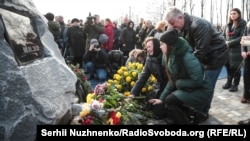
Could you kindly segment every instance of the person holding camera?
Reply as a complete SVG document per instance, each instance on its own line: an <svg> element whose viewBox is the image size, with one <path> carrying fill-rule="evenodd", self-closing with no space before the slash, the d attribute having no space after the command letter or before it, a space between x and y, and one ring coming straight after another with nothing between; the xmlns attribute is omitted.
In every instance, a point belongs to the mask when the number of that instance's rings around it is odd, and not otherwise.
<svg viewBox="0 0 250 141"><path fill-rule="evenodd" d="M109 63L109 58L107 53L103 47L102 49L97 39L91 39L90 46L88 50L84 56L85 68L85 72L88 74L89 74L88 80L94 79L95 74L97 77L101 82L106 80L107 76L107 73L106 68L108 67Z"/></svg>
<svg viewBox="0 0 250 141"><path fill-rule="evenodd" d="M83 30L83 31L87 36L86 42L85 53L86 54L89 49L90 45L91 38L92 39L98 39L98 36L103 33L104 33L104 29L105 29L103 24L100 21L100 16L98 15L91 16L91 15L90 13L88 18L87 16L87 19L83 27L82 26Z"/></svg>

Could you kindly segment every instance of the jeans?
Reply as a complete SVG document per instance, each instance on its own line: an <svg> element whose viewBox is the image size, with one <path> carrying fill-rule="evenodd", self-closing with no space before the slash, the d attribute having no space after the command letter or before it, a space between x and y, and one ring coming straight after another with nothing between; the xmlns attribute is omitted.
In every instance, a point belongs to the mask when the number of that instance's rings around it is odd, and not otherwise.
<svg viewBox="0 0 250 141"><path fill-rule="evenodd" d="M244 84L243 89L244 87L243 92L243 97L247 99L249 99L250 97L250 56L249 56L245 59L244 66L243 81L243 86Z"/></svg>
<svg viewBox="0 0 250 141"><path fill-rule="evenodd" d="M207 75L210 79L213 89L213 93L214 93L214 91L216 84L218 78L221 71L223 67L222 65L222 67L215 70L205 70L205 75ZM204 113L208 115L210 107L211 107L211 103L213 98L213 94L212 95L211 99L208 100L208 102L203 110Z"/></svg>
<svg viewBox="0 0 250 141"><path fill-rule="evenodd" d="M107 77L107 73L105 69L103 68L95 68L94 64L92 63L94 62L87 62L84 66L86 72L90 73L90 77L91 75L94 76L96 75L99 80L101 81L105 81Z"/></svg>

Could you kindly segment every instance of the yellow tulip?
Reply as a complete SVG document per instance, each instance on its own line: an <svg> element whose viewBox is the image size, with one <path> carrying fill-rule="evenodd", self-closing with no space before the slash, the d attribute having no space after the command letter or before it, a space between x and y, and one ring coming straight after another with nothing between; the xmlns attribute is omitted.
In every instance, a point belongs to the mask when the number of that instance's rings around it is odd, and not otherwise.
<svg viewBox="0 0 250 141"><path fill-rule="evenodd" d="M121 80L121 76L119 75L117 75L116 78L116 80L120 81Z"/></svg>
<svg viewBox="0 0 250 141"><path fill-rule="evenodd" d="M128 76L130 74L126 71L122 74L124 74L124 76Z"/></svg>
<svg viewBox="0 0 250 141"><path fill-rule="evenodd" d="M93 93L89 93L86 98L86 103L91 103L92 99L95 94Z"/></svg>
<svg viewBox="0 0 250 141"><path fill-rule="evenodd" d="M153 75L151 78L152 83L153 82L157 81L156 80L156 79Z"/></svg>
<svg viewBox="0 0 250 141"><path fill-rule="evenodd" d="M111 83L107 82L107 87L110 87L111 85Z"/></svg>
<svg viewBox="0 0 250 141"><path fill-rule="evenodd" d="M133 71L132 74L133 77L137 77L137 72Z"/></svg>
<svg viewBox="0 0 250 141"><path fill-rule="evenodd" d="M117 79L116 78L118 74L114 74L113 77L113 79Z"/></svg>
<svg viewBox="0 0 250 141"><path fill-rule="evenodd" d="M122 85L118 84L117 83L116 87L119 91L120 90L122 89Z"/></svg>
<svg viewBox="0 0 250 141"><path fill-rule="evenodd" d="M124 71L128 70L127 69L127 67L123 66L120 68Z"/></svg>
<svg viewBox="0 0 250 141"><path fill-rule="evenodd" d="M124 70L120 69L116 72L121 75L123 72L123 71Z"/></svg>
<svg viewBox="0 0 250 141"><path fill-rule="evenodd" d="M154 88L152 86L148 86L148 91L150 91Z"/></svg>
<svg viewBox="0 0 250 141"><path fill-rule="evenodd" d="M130 85L132 88L135 84L135 82L133 81L131 81Z"/></svg>
<svg viewBox="0 0 250 141"><path fill-rule="evenodd" d="M129 76L126 77L126 82L131 82L131 77Z"/></svg>
<svg viewBox="0 0 250 141"><path fill-rule="evenodd" d="M115 81L114 79L113 84L118 84L120 82L116 80Z"/></svg>
<svg viewBox="0 0 250 141"><path fill-rule="evenodd" d="M129 91L125 91L127 92L124 92L124 96L130 96L130 92Z"/></svg>
<svg viewBox="0 0 250 141"><path fill-rule="evenodd" d="M143 64L140 64L136 67L140 70L142 70L143 66Z"/></svg>
<svg viewBox="0 0 250 141"><path fill-rule="evenodd" d="M113 83L113 81L114 80L110 79L109 78L108 83Z"/></svg>

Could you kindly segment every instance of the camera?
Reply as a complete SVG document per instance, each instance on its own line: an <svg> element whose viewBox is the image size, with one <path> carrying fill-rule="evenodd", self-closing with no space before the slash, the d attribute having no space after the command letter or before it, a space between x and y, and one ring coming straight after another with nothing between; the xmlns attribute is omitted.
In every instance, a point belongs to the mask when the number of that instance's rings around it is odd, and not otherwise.
<svg viewBox="0 0 250 141"><path fill-rule="evenodd" d="M91 13L89 11L89 17L88 15L86 24L88 25L92 25L94 20L96 19L95 16L91 16Z"/></svg>
<svg viewBox="0 0 250 141"><path fill-rule="evenodd" d="M99 44L94 44L94 48L99 48Z"/></svg>

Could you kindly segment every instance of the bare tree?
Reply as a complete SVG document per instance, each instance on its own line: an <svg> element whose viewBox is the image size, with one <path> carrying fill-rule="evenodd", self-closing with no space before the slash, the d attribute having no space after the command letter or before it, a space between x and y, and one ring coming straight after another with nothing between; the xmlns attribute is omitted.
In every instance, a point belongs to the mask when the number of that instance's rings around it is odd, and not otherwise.
<svg viewBox="0 0 250 141"><path fill-rule="evenodd" d="M187 4L187 0L183 0L182 2L183 2L182 6L182 10L186 12L187 12L186 9Z"/></svg>
<svg viewBox="0 0 250 141"><path fill-rule="evenodd" d="M195 6L195 2L194 4L193 0L190 0L189 3L190 10L190 14L193 15L194 8Z"/></svg>
<svg viewBox="0 0 250 141"><path fill-rule="evenodd" d="M241 14L242 12L242 18L244 18L245 14L244 15L245 11L245 0L242 0L241 5L241 10L242 8Z"/></svg>
<svg viewBox="0 0 250 141"><path fill-rule="evenodd" d="M246 11L247 19L246 20L248 21L250 16L249 13L249 7L250 9L249 4L250 0L247 0L246 4L247 2L246 7Z"/></svg>
<svg viewBox="0 0 250 141"><path fill-rule="evenodd" d="M226 23L228 22L228 18L229 14L228 16L229 13L230 3L231 2L227 1L227 5L226 14Z"/></svg>
<svg viewBox="0 0 250 141"><path fill-rule="evenodd" d="M173 0L173 5L176 6L176 0Z"/></svg>
<svg viewBox="0 0 250 141"><path fill-rule="evenodd" d="M211 4L210 5L210 21L213 25L213 21L214 11L213 0L210 0Z"/></svg>
<svg viewBox="0 0 250 141"><path fill-rule="evenodd" d="M204 11L205 1L207 0L201 0L201 17L204 17L204 12L203 9Z"/></svg>
<svg viewBox="0 0 250 141"><path fill-rule="evenodd" d="M223 23L223 18L221 18L225 15L222 13L222 8L221 8L223 4L223 0L220 0L220 6L218 7L220 10L220 23L221 27Z"/></svg>

